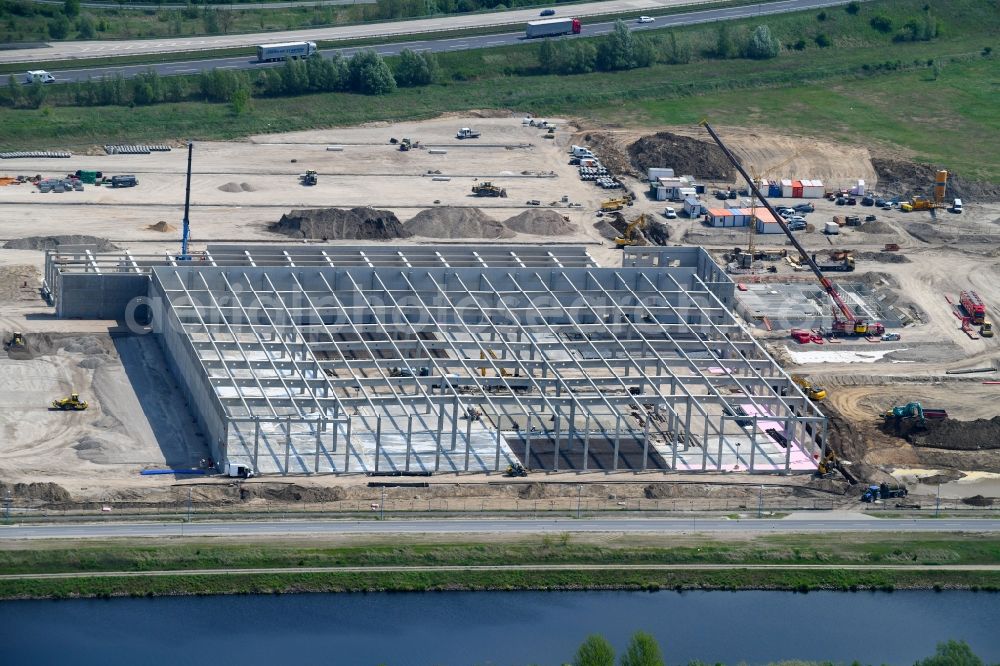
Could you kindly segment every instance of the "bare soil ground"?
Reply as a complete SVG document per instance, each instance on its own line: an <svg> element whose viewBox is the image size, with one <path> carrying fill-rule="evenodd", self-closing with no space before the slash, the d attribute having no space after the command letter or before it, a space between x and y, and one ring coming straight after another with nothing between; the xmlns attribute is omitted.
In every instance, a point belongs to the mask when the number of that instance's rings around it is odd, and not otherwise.
<svg viewBox="0 0 1000 666"><path fill-rule="evenodd" d="M18 162L17 171L48 174L79 168L138 175L139 187L118 189L88 187L83 193L41 194L26 186L5 187L0 202L0 242L14 241L0 252L0 333L25 332L35 348L29 361L0 357L0 479L22 496L41 502L79 501L180 505L190 492L207 503L251 507L270 502L309 504L364 503L374 492L365 479L325 477L278 484L274 481L183 483L172 477L139 477L141 468L198 464L206 450L154 342L114 336L115 322L57 320L38 295L44 248L63 243L113 244L141 254L176 249L183 206L185 154L175 151L167 154L76 157L72 167L47 160ZM194 247L217 241L289 244L293 239L268 229L293 210L370 207L385 211L404 231L385 234L385 242L440 243L444 238L499 243L581 242L602 265L619 265L614 220L594 216L607 192L579 180L565 153L570 143L587 144L640 195L647 189L637 177L646 166L664 166L702 178L710 189L733 184L700 128L615 129L576 127L562 120L555 142L508 114L294 133L196 145L191 218ZM1000 386L981 384L1000 373L958 379L945 370L1000 364L1000 338L972 340L961 331L946 297L971 288L981 293L994 320L1000 299L1000 208L994 189L957 180L955 195L967 200L964 214L902 213L818 202L799 238L809 252L854 250L859 271L835 278L884 283L884 291L915 318L898 343L880 343L892 352L870 366L818 363L793 368L829 388L828 408L842 453L865 478L943 478L952 497L1000 496L1000 481L988 475L1000 471L1000 451L917 445L882 429L881 412L912 400L947 409L956 423L997 417ZM735 474L717 478L652 475L618 485L602 475L563 476L538 475L526 483L495 483L496 477L433 479L428 488L392 489L400 501L480 501L486 510L534 500L572 505L580 482L592 502L672 501L753 503L753 490L732 484L758 481ZM743 162L768 178L818 178L834 188L851 185L861 178L878 193L924 186L928 167L875 160L866 148L745 128L718 128ZM706 228L699 220L662 218L664 204L639 196L627 219L646 213L672 242L695 243L720 252L747 244L747 232ZM854 503L842 487L796 477L775 483L775 498L795 499L797 493ZM830 237L816 231L835 215L875 213L878 221ZM78 390L92 407L81 413L49 412L48 403L71 390ZM508 190L508 198L477 198L470 188L486 179ZM788 333L754 330L782 357ZM379 242L370 233L325 235L333 243ZM425 149L402 152L388 141L391 136L419 139ZM463 125L483 131L481 140L458 142L453 132ZM784 236L757 236L757 247L790 248ZM302 187L297 177L308 168L320 173L316 187ZM779 262L777 276L807 280L809 275ZM884 252L886 242L900 245L899 252Z"/></svg>

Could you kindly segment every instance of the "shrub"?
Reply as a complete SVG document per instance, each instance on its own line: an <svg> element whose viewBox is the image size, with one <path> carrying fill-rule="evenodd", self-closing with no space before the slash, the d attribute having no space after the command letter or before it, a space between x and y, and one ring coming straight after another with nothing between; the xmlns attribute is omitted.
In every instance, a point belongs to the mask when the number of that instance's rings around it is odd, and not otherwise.
<svg viewBox="0 0 1000 666"><path fill-rule="evenodd" d="M891 18L884 15L877 15L872 17L869 22L872 28L881 33L886 34L892 32L893 27Z"/></svg>
<svg viewBox="0 0 1000 666"><path fill-rule="evenodd" d="M818 46L822 48L830 47L831 41L829 37L824 33L820 33L815 37L815 41Z"/></svg>
<svg viewBox="0 0 1000 666"><path fill-rule="evenodd" d="M773 37L767 25L760 25L755 28L747 44L745 54L748 57L754 59L768 59L776 57L780 50L779 42Z"/></svg>
<svg viewBox="0 0 1000 666"><path fill-rule="evenodd" d="M853 15L857 15L860 10L860 3L856 1L852 1L846 5L845 10L848 14Z"/></svg>

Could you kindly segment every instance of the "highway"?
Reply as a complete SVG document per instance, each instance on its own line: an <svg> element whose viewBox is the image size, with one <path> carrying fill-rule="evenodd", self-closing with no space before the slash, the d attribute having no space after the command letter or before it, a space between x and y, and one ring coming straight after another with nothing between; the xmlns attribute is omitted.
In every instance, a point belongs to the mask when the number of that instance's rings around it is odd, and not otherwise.
<svg viewBox="0 0 1000 666"><path fill-rule="evenodd" d="M257 63L255 58L248 56L186 61L157 64L110 66L63 70L53 70L58 82L82 81L120 73L127 77L153 69L163 76L196 74L202 70L219 69L255 69L267 67L280 67L283 63ZM421 52L445 52L512 45L527 42L522 31L512 33L485 35L434 40L430 39L371 46L324 50L320 53L326 58L338 54L348 57L358 51L372 49L385 56L396 55L405 49ZM662 17L652 24L630 23L630 28L635 31L749 17L822 7L841 3L829 0L790 0L779 2L735 8L699 11ZM585 25L582 38L610 33L613 29L614 21ZM567 36L560 39L572 39L578 36ZM0 50L0 62L4 54Z"/></svg>
<svg viewBox="0 0 1000 666"><path fill-rule="evenodd" d="M1000 519L878 519L869 517L840 519L804 518L731 520L716 518L705 519L693 517L689 519L667 518L580 519L456 519L363 521L337 520L288 520L167 523L122 522L118 523L18 525L0 527L0 541L35 539L198 537L249 537L400 534L462 534L655 533L691 534L696 533L732 533L755 534L779 533L892 532L972 532L991 533L1000 531Z"/></svg>
<svg viewBox="0 0 1000 666"><path fill-rule="evenodd" d="M248 48L259 44L287 41L319 41L385 38L428 33L427 38L407 43L371 47L384 54L398 53L402 48L442 51L515 44L524 41L523 24L539 18L537 9L392 22L255 34L136 40L55 42L42 48L0 50L0 63L29 63L235 48ZM632 22L633 29L639 30L805 10L844 4L844 0L780 0L727 9L704 10L659 17L653 23L641 25ZM575 5L558 9L556 17L581 17L643 11L654 17L659 9L704 4L707 0L612 0ZM163 74L189 73L207 68L245 68L262 66L245 56L240 58L193 61L153 66ZM435 32L501 26L510 25L512 32L504 34L442 40L432 39ZM80 80L79 72L87 71L82 78L120 71L128 75L145 70L147 66L131 67L107 67L73 71L72 75L59 71L60 80ZM588 24L585 20L582 37L609 33L614 22ZM325 56L336 52L350 54L358 49L324 51Z"/></svg>

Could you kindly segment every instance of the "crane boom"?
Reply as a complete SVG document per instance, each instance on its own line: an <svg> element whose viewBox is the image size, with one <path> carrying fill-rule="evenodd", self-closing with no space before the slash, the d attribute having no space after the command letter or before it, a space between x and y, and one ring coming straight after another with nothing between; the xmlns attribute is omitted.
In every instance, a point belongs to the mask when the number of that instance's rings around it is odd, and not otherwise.
<svg viewBox="0 0 1000 666"><path fill-rule="evenodd" d="M787 225L783 217L778 213L761 193L757 185L706 120L699 123L704 126L712 138L732 164L749 184L753 194L771 214L793 245L805 259L809 266L820 282L827 294L831 297L846 320L853 325L857 318L843 299L830 279L824 275L816 262L800 243ZM750 222L755 225L755 220Z"/></svg>

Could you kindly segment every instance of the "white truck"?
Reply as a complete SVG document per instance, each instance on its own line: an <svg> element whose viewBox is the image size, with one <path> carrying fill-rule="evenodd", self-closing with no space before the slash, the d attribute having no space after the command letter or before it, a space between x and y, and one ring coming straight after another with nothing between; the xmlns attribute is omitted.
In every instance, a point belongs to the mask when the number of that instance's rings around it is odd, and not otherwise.
<svg viewBox="0 0 1000 666"><path fill-rule="evenodd" d="M257 46L257 58L258 62L269 62L293 59L303 59L311 57L317 53L317 46L315 42L290 42L277 44L261 45Z"/></svg>
<svg viewBox="0 0 1000 666"><path fill-rule="evenodd" d="M234 478L252 478L256 475L251 466L243 463L237 463L227 462L225 469L226 476Z"/></svg>
<svg viewBox="0 0 1000 666"><path fill-rule="evenodd" d="M526 28L526 38L548 37L569 34L580 34L582 26L579 18L560 18L528 22Z"/></svg>
<svg viewBox="0 0 1000 666"><path fill-rule="evenodd" d="M25 82L27 84L31 84L35 82L48 83L55 82L55 77L49 72L42 70L27 71Z"/></svg>
<svg viewBox="0 0 1000 666"><path fill-rule="evenodd" d="M465 127L467 128L462 128L457 132L456 137L458 139L469 139L480 138L481 132Z"/></svg>

